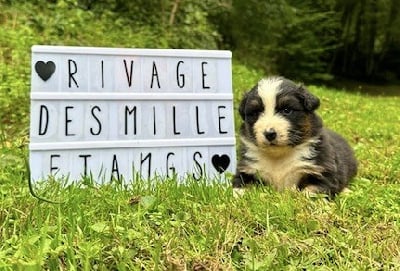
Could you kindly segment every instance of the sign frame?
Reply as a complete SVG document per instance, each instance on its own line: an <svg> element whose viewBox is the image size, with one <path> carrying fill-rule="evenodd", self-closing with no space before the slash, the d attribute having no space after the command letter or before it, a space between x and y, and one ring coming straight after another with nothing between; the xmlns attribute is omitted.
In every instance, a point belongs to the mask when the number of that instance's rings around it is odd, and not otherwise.
<svg viewBox="0 0 400 271"><path fill-rule="evenodd" d="M44 180L50 176L78 180L90 173L99 182L107 182L113 178L133 180L138 173L142 179L151 179L157 176L169 177L173 174L183 181L189 174L196 179L207 177L225 178L226 174L234 171L236 162L231 63L232 53L228 51L212 50L112 48L89 47L52 46L34 45L32 49L30 151L31 181ZM123 136L120 126L125 113L125 131L135 129L129 136ZM127 121L128 113L134 122L128 128ZM165 163L164 169L160 169L156 165ZM164 154L164 161L158 157L160 152ZM96 153L104 158L95 157L90 152ZM158 130L165 131L156 135L156 124ZM140 156L133 153L140 150ZM142 171L147 162L149 166ZM154 128L154 134L148 132ZM191 164L183 160L192 160ZM90 166L97 163L101 166ZM111 118L117 114L116 120Z"/></svg>

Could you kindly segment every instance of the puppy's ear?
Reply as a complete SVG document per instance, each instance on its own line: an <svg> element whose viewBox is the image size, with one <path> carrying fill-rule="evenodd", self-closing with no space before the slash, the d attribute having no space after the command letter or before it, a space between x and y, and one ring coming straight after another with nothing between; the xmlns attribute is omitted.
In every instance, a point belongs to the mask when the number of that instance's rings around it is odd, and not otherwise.
<svg viewBox="0 0 400 271"><path fill-rule="evenodd" d="M310 93L304 86L300 86L302 93L301 97L303 102L304 107L307 111L311 111L310 112L315 110L320 106L320 102L319 98Z"/></svg>
<svg viewBox="0 0 400 271"><path fill-rule="evenodd" d="M243 96L243 97L239 106L239 113L243 121L244 119L245 121L245 109L247 102L247 101L249 97L249 92L246 92Z"/></svg>

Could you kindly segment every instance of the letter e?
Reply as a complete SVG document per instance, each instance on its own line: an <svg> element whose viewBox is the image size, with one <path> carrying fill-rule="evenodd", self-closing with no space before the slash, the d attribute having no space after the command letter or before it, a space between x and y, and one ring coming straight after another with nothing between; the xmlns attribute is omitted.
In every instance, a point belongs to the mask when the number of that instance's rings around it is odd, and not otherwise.
<svg viewBox="0 0 400 271"><path fill-rule="evenodd" d="M209 64L207 63L209 62L201 62L202 76L202 88L205 89L210 89L210 86L207 86L205 83L205 78L207 75L205 72L205 65Z"/></svg>
<svg viewBox="0 0 400 271"><path fill-rule="evenodd" d="M225 109L227 107L225 106L221 106L223 105L219 106L218 107L218 119L219 133L221 134L225 134L229 133L227 131L223 131L221 127L221 120L226 119L226 117L225 116L221 116L221 109Z"/></svg>
<svg viewBox="0 0 400 271"><path fill-rule="evenodd" d="M50 155L50 174L53 174L54 171L56 174L59 169L59 167L55 166L54 167L53 160L55 158L60 158L60 155L58 154L54 154Z"/></svg>

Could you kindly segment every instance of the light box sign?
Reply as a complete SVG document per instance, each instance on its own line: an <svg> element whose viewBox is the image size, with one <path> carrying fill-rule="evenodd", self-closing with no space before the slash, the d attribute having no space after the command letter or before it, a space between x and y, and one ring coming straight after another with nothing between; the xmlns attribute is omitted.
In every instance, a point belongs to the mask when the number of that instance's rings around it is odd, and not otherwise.
<svg viewBox="0 0 400 271"><path fill-rule="evenodd" d="M32 181L45 180L50 176L78 180L85 176L91 176L98 183L109 182L112 178L132 180L137 176L146 179L151 179L156 176L170 177L177 176L182 180L189 175L196 179L206 177L225 176L225 172L232 172L235 167L235 147L231 63L231 52L211 50L133 49L50 46L32 46L32 53L30 145L30 163L31 177Z"/></svg>

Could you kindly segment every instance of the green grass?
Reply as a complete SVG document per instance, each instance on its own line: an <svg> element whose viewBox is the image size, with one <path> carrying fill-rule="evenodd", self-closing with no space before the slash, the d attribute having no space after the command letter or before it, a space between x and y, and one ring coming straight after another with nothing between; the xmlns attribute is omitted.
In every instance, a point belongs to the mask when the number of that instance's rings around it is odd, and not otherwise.
<svg viewBox="0 0 400 271"><path fill-rule="evenodd" d="M49 37L41 37L38 31L28 27L15 27L25 22L26 13L5 9L1 22L1 34L9 40L0 39L0 223L0 270L388 270L400 269L400 133L399 96L375 96L318 86L309 86L310 90L321 98L320 114L327 126L343 134L354 148L360 165L359 173L351 186L352 194L340 196L331 201L320 198L310 198L301 193L289 192L279 193L267 187L252 188L242 198L233 198L231 187L226 183L207 184L190 180L184 185L177 185L174 180L161 180L155 184L137 182L125 187L117 183L96 187L87 181L82 184L59 189L57 183L50 183L42 195L63 202L59 205L42 202L31 196L28 186L28 176L25 160L28 156L30 47L33 43L44 43ZM233 76L236 108L243 92L255 84L262 74L235 62L233 68ZM80 33L76 38L71 32L65 44L129 46L126 41L97 41Z"/></svg>

